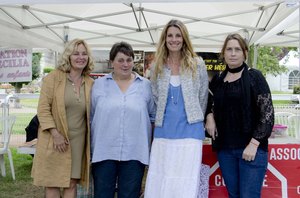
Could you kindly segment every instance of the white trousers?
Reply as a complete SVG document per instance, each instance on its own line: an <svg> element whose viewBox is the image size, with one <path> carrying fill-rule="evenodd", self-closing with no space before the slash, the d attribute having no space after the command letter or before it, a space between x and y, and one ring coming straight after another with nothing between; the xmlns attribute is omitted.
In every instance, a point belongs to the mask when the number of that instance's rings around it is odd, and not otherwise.
<svg viewBox="0 0 300 198"><path fill-rule="evenodd" d="M145 191L145 198L197 198L199 187L200 173L202 158L202 140L192 139L193 138L181 139L173 139L155 138L152 144L149 168L147 176Z"/></svg>

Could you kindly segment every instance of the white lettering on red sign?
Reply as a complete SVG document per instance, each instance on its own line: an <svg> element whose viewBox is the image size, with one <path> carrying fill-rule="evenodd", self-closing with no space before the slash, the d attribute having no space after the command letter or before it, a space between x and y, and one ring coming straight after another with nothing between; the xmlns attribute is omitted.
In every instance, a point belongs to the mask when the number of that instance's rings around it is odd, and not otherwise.
<svg viewBox="0 0 300 198"><path fill-rule="evenodd" d="M300 196L300 186L297 186L297 194L299 194Z"/></svg>
<svg viewBox="0 0 300 198"><path fill-rule="evenodd" d="M267 176L266 174L263 181L263 187L268 187L267 182L267 178L266 180Z"/></svg>
<svg viewBox="0 0 300 198"><path fill-rule="evenodd" d="M270 160L300 160L300 148L272 148L270 152Z"/></svg>
<svg viewBox="0 0 300 198"><path fill-rule="evenodd" d="M219 186L217 187L222 186L226 186L223 178L221 175L215 175L215 186ZM263 187L268 187L267 180L267 175L265 175L263 182Z"/></svg>
<svg viewBox="0 0 300 198"><path fill-rule="evenodd" d="M215 186L225 186L225 184L224 180L221 175L216 175L215 178Z"/></svg>

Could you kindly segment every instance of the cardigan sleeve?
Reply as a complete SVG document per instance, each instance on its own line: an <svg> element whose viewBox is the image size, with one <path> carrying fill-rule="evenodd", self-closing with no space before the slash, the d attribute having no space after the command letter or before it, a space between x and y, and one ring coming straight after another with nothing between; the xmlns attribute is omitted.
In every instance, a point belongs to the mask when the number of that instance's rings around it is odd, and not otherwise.
<svg viewBox="0 0 300 198"><path fill-rule="evenodd" d="M251 83L252 90L254 93L254 97L255 103L257 107L257 119L257 124L254 128L253 138L258 139L256 140L260 141L268 139L271 134L274 123L274 109L273 107L271 93L269 87L265 78L260 71L254 69L250 69L249 72Z"/></svg>
<svg viewBox="0 0 300 198"><path fill-rule="evenodd" d="M209 81L208 80L208 76L205 64L202 58L201 57L198 63L199 73L200 86L199 93L199 100L200 104L203 114L204 116L207 108L208 92L208 85Z"/></svg>

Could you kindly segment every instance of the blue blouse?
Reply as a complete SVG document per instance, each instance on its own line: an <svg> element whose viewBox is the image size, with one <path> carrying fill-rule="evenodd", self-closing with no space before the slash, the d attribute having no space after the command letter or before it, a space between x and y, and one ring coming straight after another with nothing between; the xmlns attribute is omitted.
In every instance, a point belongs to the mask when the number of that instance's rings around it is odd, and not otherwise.
<svg viewBox="0 0 300 198"><path fill-rule="evenodd" d="M111 160L125 161L130 160L137 160L144 164L149 164L149 155L151 140L151 122L154 122L155 116L155 107L152 95L150 81L136 74L136 78L124 94L120 89L117 84L113 79L112 74L96 79L92 89L91 100L91 143L92 163L110 159Z"/></svg>
<svg viewBox="0 0 300 198"><path fill-rule="evenodd" d="M156 138L180 139L187 138L201 139L202 141L205 137L204 126L203 122L199 122L191 124L188 123L184 105L183 97L181 89L181 85L176 87L169 83L168 95L165 114L164 115L164 121L162 127L155 127L154 136Z"/></svg>

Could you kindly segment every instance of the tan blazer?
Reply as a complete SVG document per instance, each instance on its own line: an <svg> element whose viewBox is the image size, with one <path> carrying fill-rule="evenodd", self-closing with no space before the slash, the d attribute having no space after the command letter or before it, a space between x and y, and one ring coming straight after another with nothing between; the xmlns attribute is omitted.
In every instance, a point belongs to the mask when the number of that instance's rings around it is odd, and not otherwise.
<svg viewBox="0 0 300 198"><path fill-rule="evenodd" d="M40 123L38 135L38 141L32 169L33 184L38 186L53 187L69 187L71 174L71 148L69 147L67 151L63 153L60 153L54 150L53 145L53 138L48 130L51 128L57 128L68 140L68 127L65 108L64 97L67 75L66 73L56 69L47 75L43 80L38 107L38 116ZM90 118L90 94L93 83L93 79L85 75L84 80L86 105L87 129L86 140L85 157L83 160L81 178L80 183L85 186L89 185L90 156L90 124L89 126Z"/></svg>

